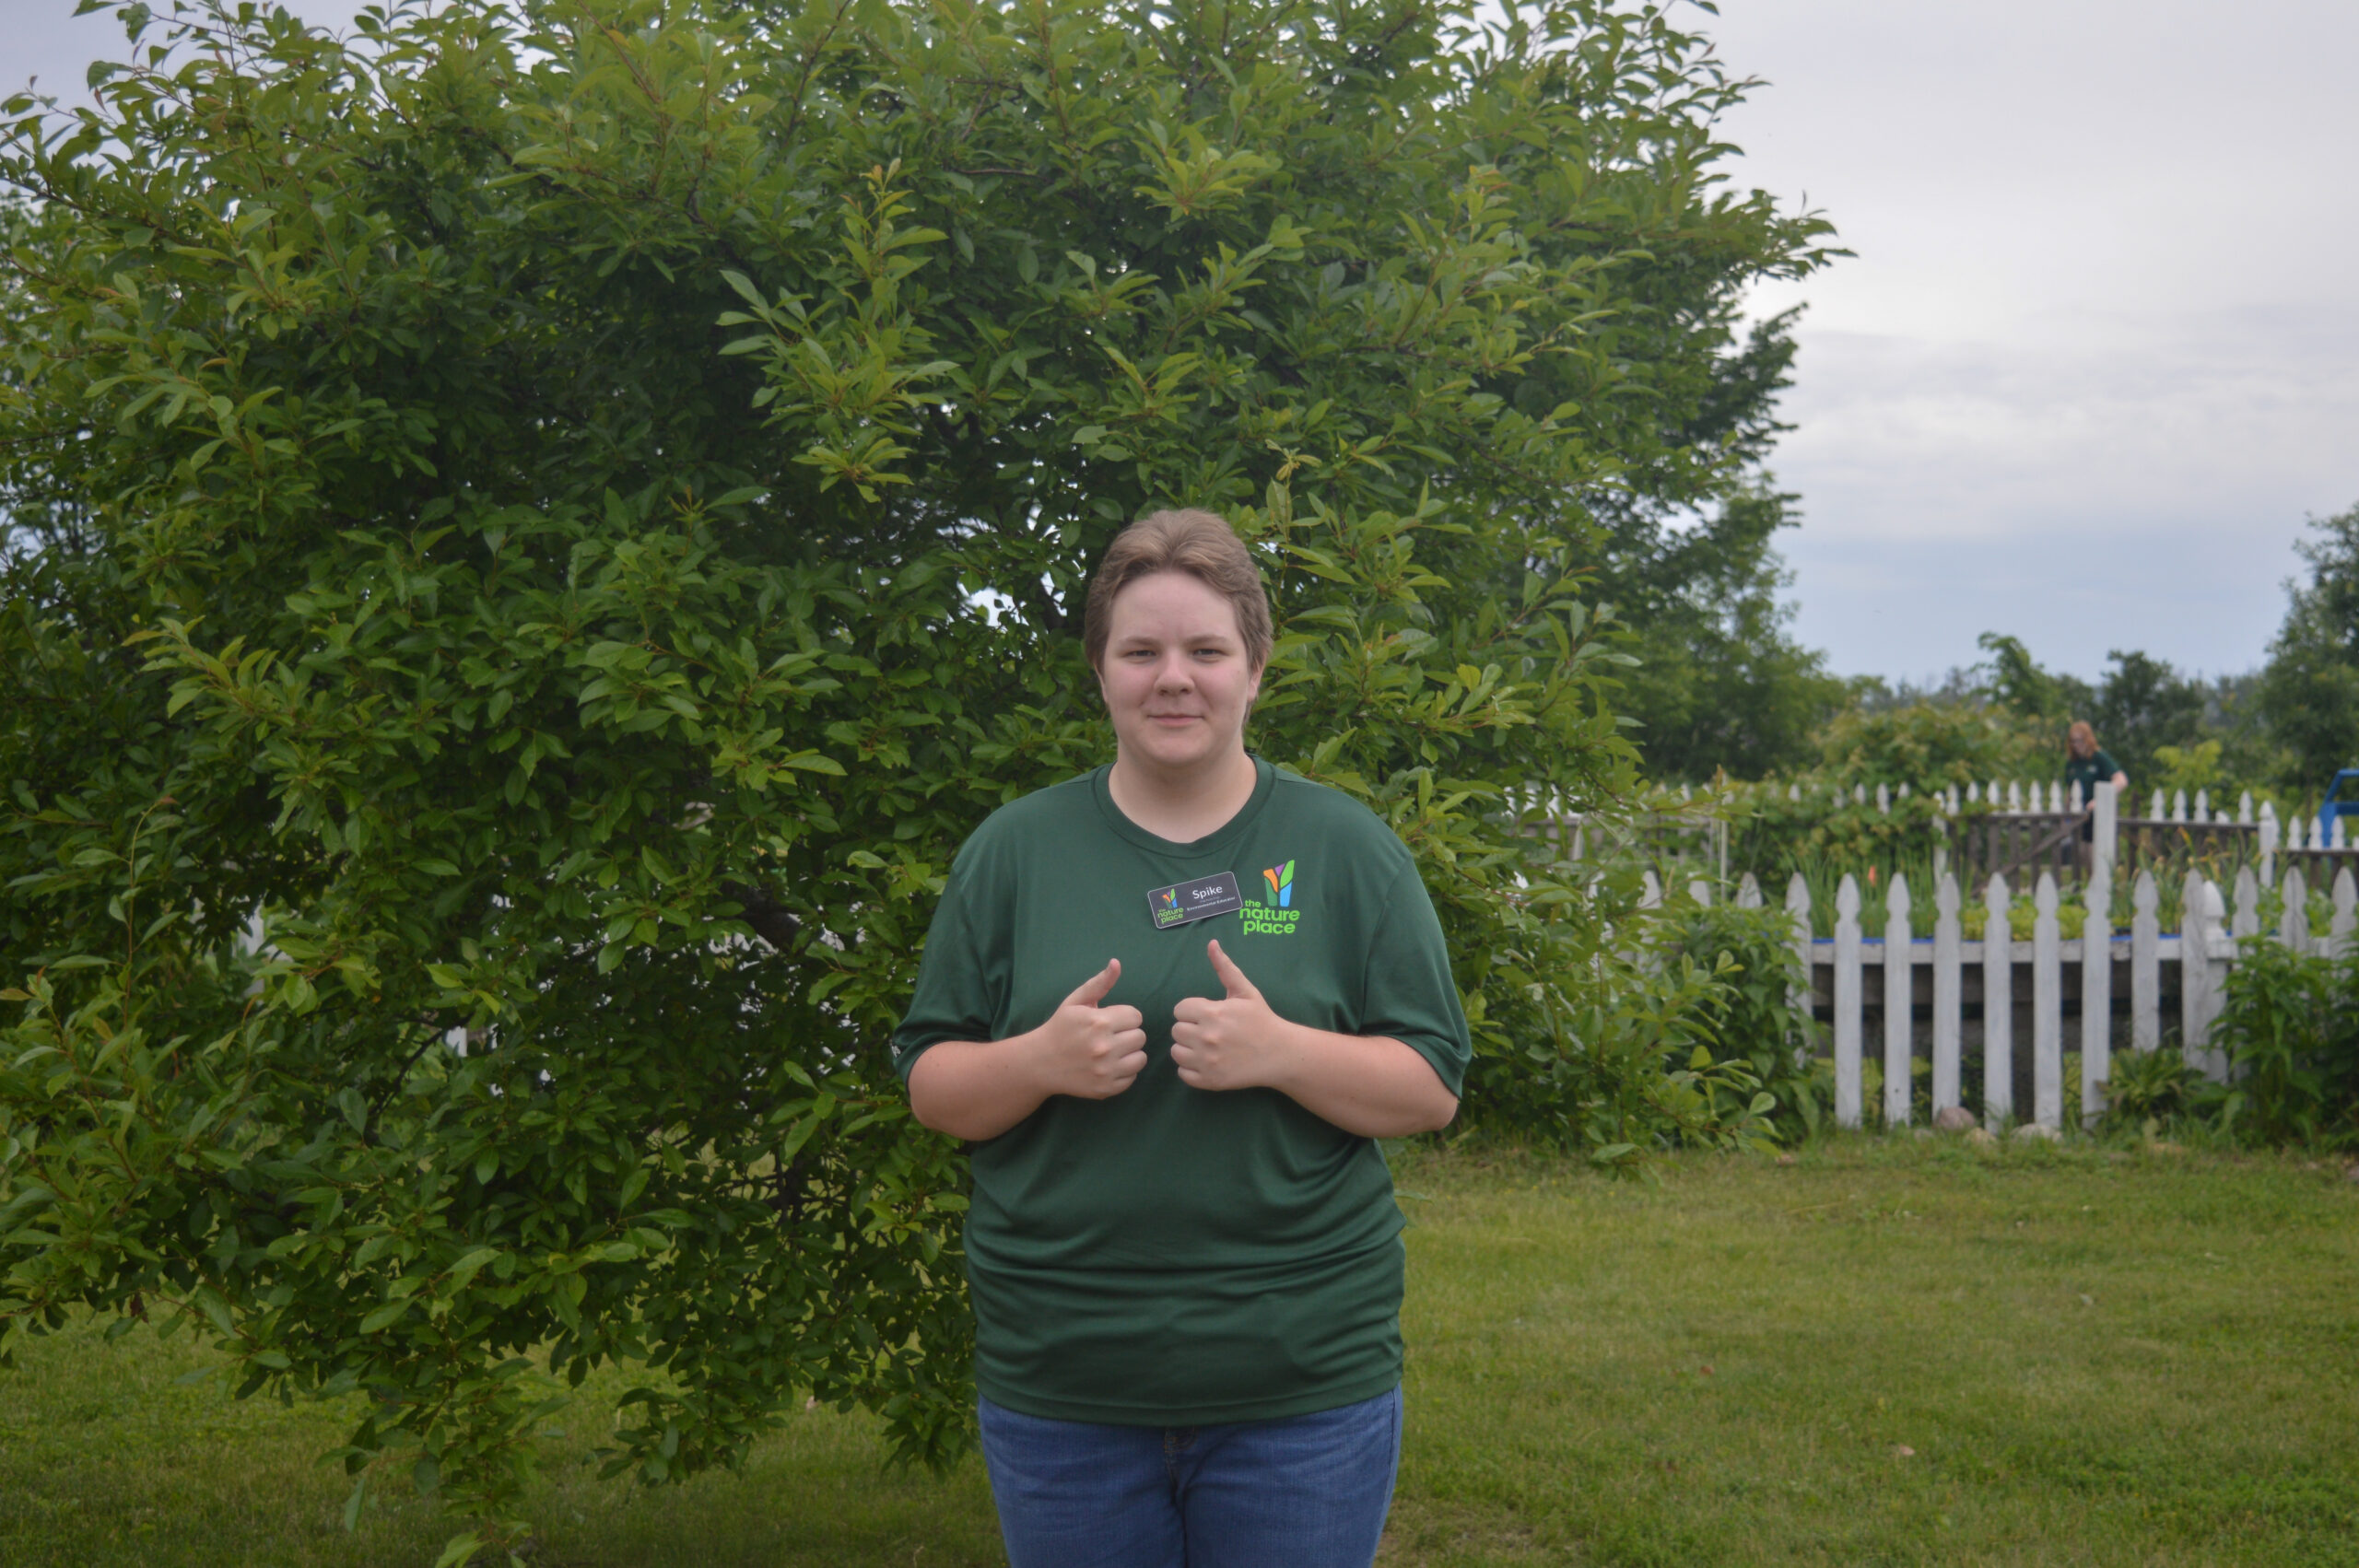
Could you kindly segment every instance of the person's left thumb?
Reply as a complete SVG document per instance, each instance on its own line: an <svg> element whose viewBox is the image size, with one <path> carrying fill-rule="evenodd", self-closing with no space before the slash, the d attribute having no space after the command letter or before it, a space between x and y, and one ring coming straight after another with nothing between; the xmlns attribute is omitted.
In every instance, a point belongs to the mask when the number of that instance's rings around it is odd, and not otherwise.
<svg viewBox="0 0 2359 1568"><path fill-rule="evenodd" d="M1238 965L1227 956L1216 939L1208 942L1208 953L1216 975L1222 980L1229 999L1248 999L1260 1000L1260 993Z"/></svg>

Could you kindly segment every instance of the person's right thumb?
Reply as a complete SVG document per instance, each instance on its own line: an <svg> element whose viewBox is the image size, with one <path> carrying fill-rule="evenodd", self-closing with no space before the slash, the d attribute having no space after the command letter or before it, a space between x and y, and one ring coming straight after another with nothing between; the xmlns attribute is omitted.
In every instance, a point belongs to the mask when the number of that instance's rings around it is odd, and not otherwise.
<svg viewBox="0 0 2359 1568"><path fill-rule="evenodd" d="M1097 1006L1119 980L1121 969L1119 959L1110 959L1105 967L1084 982L1066 999L1065 1005Z"/></svg>

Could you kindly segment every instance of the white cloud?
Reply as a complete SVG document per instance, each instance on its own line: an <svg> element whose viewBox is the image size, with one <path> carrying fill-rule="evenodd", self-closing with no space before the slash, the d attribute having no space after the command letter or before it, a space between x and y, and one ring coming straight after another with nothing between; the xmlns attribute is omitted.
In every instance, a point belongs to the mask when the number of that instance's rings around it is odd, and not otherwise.
<svg viewBox="0 0 2359 1568"><path fill-rule="evenodd" d="M75 16L76 0L6 0L6 29L0 46L0 98L22 91L33 78L39 93L53 97L66 109L88 104L87 75L92 61L123 62L132 57L121 18L111 11ZM368 0L276 0L277 4L316 26L346 30ZM151 0L151 8L164 18L170 16L170 0ZM148 33L146 42L161 41L159 28Z"/></svg>
<svg viewBox="0 0 2359 1568"><path fill-rule="evenodd" d="M2236 670L2257 663L2279 616L2304 513L2340 510L2359 495L2359 312L2346 276L2359 237L2348 157L2359 144L2359 101L2345 75L2359 44L2359 7L2342 0L2253 0L2234 8L2183 0L1987 0L1972 8L1849 0L1726 0L1720 19L1696 18L1735 71L1770 78L1727 127L1747 152L1737 179L1826 210L1858 256L1802 285L1762 291L1757 310L1809 302L1778 478L1802 495L1808 521L1786 546L1797 571L1801 630L1847 669L1918 675L1972 660L1980 629L2014 629L2046 660L2093 673L2111 647L2139 647L2192 667Z"/></svg>

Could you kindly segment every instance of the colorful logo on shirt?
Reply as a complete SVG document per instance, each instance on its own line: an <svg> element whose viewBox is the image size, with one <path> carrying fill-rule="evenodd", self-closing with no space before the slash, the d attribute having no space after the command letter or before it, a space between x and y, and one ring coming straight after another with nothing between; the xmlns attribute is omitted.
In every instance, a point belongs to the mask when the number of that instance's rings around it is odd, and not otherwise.
<svg viewBox="0 0 2359 1568"><path fill-rule="evenodd" d="M1157 902L1155 913L1158 927L1175 923L1183 918L1183 913L1178 902L1177 894L1179 890L1175 887L1158 890L1156 895Z"/></svg>
<svg viewBox="0 0 2359 1568"><path fill-rule="evenodd" d="M1278 867L1265 868L1262 873L1267 902L1249 902L1241 912L1240 935L1291 935L1298 930L1304 911L1291 906L1295 884L1296 861L1289 860Z"/></svg>

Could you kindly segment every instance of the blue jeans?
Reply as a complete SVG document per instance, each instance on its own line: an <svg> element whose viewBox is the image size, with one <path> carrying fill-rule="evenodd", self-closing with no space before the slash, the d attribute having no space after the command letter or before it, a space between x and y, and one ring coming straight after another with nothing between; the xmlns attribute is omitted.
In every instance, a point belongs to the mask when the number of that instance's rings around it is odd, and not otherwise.
<svg viewBox="0 0 2359 1568"><path fill-rule="evenodd" d="M1398 1468L1403 1407L1399 1387L1371 1399L1323 1411L1276 1420L1192 1428L1140 1427L1058 1421L1022 1414L981 1398L979 1403L982 1446L1012 1568L1368 1568L1381 1535Z"/></svg>

